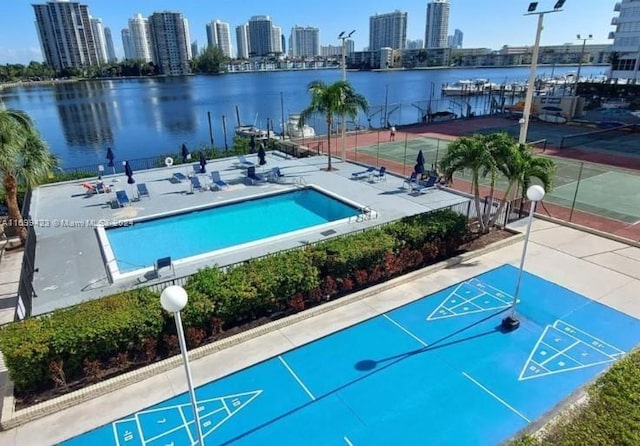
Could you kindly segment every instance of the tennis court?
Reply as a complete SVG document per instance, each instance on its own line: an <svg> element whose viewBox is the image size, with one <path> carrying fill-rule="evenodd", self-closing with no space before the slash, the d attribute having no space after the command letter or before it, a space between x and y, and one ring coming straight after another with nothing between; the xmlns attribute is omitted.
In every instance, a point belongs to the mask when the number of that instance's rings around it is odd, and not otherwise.
<svg viewBox="0 0 640 446"><path fill-rule="evenodd" d="M512 299L517 269L507 264L486 273L198 388L196 392L205 444L349 445L495 445L509 438L591 380L640 341L640 321L533 275L524 274L519 305L521 328L508 334L498 329ZM195 425L186 393L67 441L64 445L193 445L196 440Z"/></svg>
<svg viewBox="0 0 640 446"><path fill-rule="evenodd" d="M568 160L563 158L553 157L556 167L552 190L545 197L545 201L586 212L630 223L640 222L640 174L603 165ZM405 148L405 141L386 142L358 148L358 153L364 153L379 160L377 165L384 165L385 158L406 166L406 172L411 172L416 161L418 151L422 150L426 161L424 166L428 169L445 155L450 141L423 137L412 139L407 139ZM469 170L456 173L455 178L470 182L472 177ZM497 189L505 191L508 183L503 177L499 177L496 184ZM481 185L490 186L490 177L480 179Z"/></svg>

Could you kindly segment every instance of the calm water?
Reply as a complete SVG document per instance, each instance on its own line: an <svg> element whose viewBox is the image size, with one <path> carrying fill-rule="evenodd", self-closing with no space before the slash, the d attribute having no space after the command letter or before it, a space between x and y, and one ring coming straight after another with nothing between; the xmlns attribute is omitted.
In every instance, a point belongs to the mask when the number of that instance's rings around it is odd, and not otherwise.
<svg viewBox="0 0 640 446"><path fill-rule="evenodd" d="M157 259L169 256L174 260L185 258L310 227L357 215L357 209L313 189L308 189L197 211L138 223L131 226L113 228L106 231L112 249L121 272L129 271L152 265ZM146 247L143 251L132 240L143 240ZM168 240L178 240L179 243L168 243Z"/></svg>
<svg viewBox="0 0 640 446"><path fill-rule="evenodd" d="M16 87L0 91L0 106L23 110L34 118L41 133L64 167L88 166L105 163L106 146L114 148L117 161L178 152L183 141L191 148L210 141L208 111L211 115L212 131L215 145L224 149L223 115L226 119L227 141L231 145L238 106L241 124L254 124L266 129L267 118L271 119L277 132L281 131L282 114L286 122L290 113L297 113L308 105L309 97L305 89L310 81L318 79L331 82L341 79L341 70L273 72L108 81L93 81ZM379 72L348 72L348 79L372 106L369 116L360 116L356 124L378 127L384 124L385 114L394 125L418 121L421 112L431 98L433 102L432 111L452 111L458 114L466 105L451 97L439 101L441 84L455 82L462 79L486 79L498 83L524 81L528 78L529 67L512 68L450 69ZM588 76L602 74L607 67L582 67L581 75ZM310 123L320 133L326 133L326 124L320 119ZM482 113L487 107L486 101L470 104L476 112ZM572 71L578 67L556 67L552 74L559 75ZM552 75L551 66L538 69L538 75Z"/></svg>

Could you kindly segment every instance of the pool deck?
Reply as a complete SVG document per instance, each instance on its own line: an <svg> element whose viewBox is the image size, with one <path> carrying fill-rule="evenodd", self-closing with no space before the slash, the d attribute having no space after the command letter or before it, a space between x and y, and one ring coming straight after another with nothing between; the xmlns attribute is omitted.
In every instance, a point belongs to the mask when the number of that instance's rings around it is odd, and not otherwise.
<svg viewBox="0 0 640 446"><path fill-rule="evenodd" d="M113 205L116 190L125 190L130 198L137 197L136 185L129 185L125 175L106 176L102 179L112 190L108 194L87 194L81 181L42 186L35 191L32 198L31 215L35 225L37 240L34 285L38 297L33 300L33 314L37 315L84 301L101 297L144 283L152 284L168 277L159 278L151 271L110 283L94 225L101 221L113 224L125 220L146 217L212 205L268 193L294 189L304 185L314 185L374 210L378 218L331 225L331 234L323 234L327 228L320 227L292 235L286 235L220 254L213 259L175 264L175 277L188 275L208 265L228 265L279 250L291 248L337 235L359 230L410 215L467 202L468 198L443 190L436 189L422 194L411 194L402 187L404 178L387 173L386 181L372 181L366 178L352 180L351 173L363 171L363 166L333 158L335 170L326 172L327 158L322 156L298 159L291 159L278 152L268 152L266 166L256 168L257 172L268 172L277 165L284 175L281 182L247 185L244 181L246 170L236 166L237 157L213 161L207 164L207 175L216 169L231 187L224 190L192 191L190 181L177 182L172 180L173 173L180 172L186 175L193 173L192 164L134 172L135 183L146 183L150 196L132 201L130 206L118 207ZM180 243L180 234L167 234L166 244ZM257 164L257 158L253 155L247 158ZM205 180L202 185L211 184Z"/></svg>
<svg viewBox="0 0 640 446"><path fill-rule="evenodd" d="M434 272L427 268L384 288L378 286L361 299L346 298L343 304L321 314L301 319L297 323L284 324L277 329L234 346L212 353L192 362L192 370L196 385L200 385L354 324L395 308L504 264L518 266L522 250L521 241ZM640 289L640 249L584 232L537 219L533 225L525 269L570 290L640 319L640 301L637 294ZM83 403L0 433L0 445L49 445L72 437L184 392L186 388L183 369L177 360L173 369ZM525 222L521 221L514 225L514 229L523 231ZM125 376L117 379L127 380Z"/></svg>

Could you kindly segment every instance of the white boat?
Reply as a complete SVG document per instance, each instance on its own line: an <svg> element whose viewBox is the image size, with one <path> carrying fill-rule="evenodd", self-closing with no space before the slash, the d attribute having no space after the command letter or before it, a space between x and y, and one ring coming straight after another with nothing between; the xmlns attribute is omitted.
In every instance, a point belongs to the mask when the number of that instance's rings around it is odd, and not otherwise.
<svg viewBox="0 0 640 446"><path fill-rule="evenodd" d="M627 108L631 105L623 98L610 98L601 104L601 107L605 109L612 109Z"/></svg>
<svg viewBox="0 0 640 446"><path fill-rule="evenodd" d="M290 114L285 130L286 134L289 138L312 138L316 136L316 133L314 128L306 124L304 124L301 129L299 126L300 114Z"/></svg>
<svg viewBox="0 0 640 446"><path fill-rule="evenodd" d="M563 124L567 122L567 119L560 113L564 110L560 107L552 106L542 106L542 112L537 115L538 119L542 121L553 123Z"/></svg>

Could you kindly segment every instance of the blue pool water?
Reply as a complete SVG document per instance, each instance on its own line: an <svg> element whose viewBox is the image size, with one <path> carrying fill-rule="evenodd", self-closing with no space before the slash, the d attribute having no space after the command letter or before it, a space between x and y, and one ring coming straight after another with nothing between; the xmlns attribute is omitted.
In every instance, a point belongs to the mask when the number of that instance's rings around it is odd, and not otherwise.
<svg viewBox="0 0 640 446"><path fill-rule="evenodd" d="M357 209L339 200L335 199L316 190L308 188L301 190L185 213L157 219L138 222L130 226L110 228L105 231L121 272L126 272L153 265L157 259L169 256L176 260L323 224L357 215Z"/></svg>

